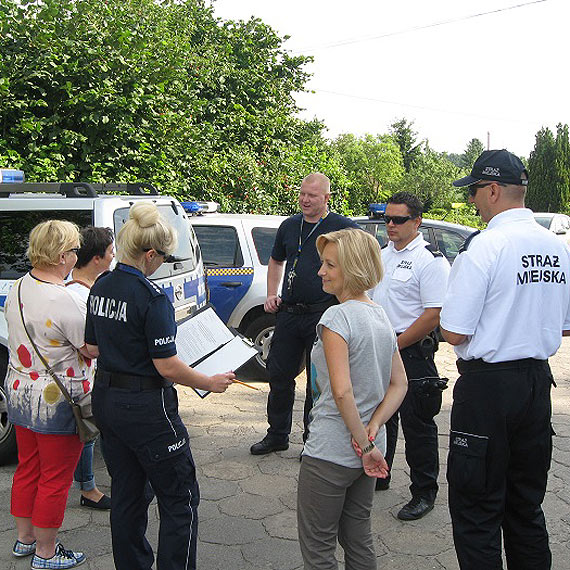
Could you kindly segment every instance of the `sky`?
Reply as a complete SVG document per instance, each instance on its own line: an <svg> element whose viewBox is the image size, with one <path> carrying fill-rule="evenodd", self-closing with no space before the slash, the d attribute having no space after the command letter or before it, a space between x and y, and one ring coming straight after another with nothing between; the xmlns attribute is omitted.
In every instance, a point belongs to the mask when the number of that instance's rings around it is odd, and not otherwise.
<svg viewBox="0 0 570 570"><path fill-rule="evenodd" d="M296 95L302 118L319 118L327 125L326 137L333 138L344 132L359 135L388 133L391 123L404 117L413 123L419 140L427 140L434 150L462 154L471 138L477 138L489 148L504 148L527 158L534 146L536 133L543 126L555 131L557 123L570 124L569 69L568 65L570 0L354 0L350 2L335 0L211 0L216 16L223 19L246 20L253 16L261 19L282 35L291 36L283 45L291 54L312 55L315 61L306 68L313 75L306 87L315 92Z"/></svg>

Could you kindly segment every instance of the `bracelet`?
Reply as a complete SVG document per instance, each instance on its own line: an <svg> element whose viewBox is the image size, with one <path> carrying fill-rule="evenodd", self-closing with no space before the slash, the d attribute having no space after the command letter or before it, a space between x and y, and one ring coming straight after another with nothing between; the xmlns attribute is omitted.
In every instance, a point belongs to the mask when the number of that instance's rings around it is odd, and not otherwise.
<svg viewBox="0 0 570 570"><path fill-rule="evenodd" d="M366 447L362 448L362 453L363 455L368 453L372 451L375 447L375 442L373 441L371 441Z"/></svg>

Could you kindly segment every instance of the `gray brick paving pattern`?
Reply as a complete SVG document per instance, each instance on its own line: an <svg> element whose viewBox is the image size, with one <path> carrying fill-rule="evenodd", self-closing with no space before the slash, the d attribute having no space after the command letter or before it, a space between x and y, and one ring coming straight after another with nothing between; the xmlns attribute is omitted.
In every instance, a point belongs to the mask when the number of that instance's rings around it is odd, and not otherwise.
<svg viewBox="0 0 570 570"><path fill-rule="evenodd" d="M304 379L300 377L296 397L292 443L288 451L256 458L249 454L249 446L263 436L266 428L265 410L268 385L258 382L261 393L236 385L223 395L212 394L202 401L189 389L179 388L181 413L189 429L201 487L199 561L199 570L293 570L303 567L296 537L296 487L301 447L301 426ZM441 375L450 377L451 387L445 392L443 409L439 416L441 459L440 493L434 510L422 520L404 523L395 518L396 511L408 500L408 475L403 453L403 440L399 441L390 491L376 492L372 522L379 568L415 570L454 570L458 568L453 548L446 495L445 468L452 386L457 377L453 352L447 344L443 344L436 358ZM556 432L553 462L544 507L551 539L555 570L570 570L570 340L565 339L559 353L550 360L558 386L553 392L553 425ZM108 514L83 509L78 506L78 491L71 489L65 520L60 536L65 545L87 552L88 562L82 567L88 570L109 570L113 569ZM10 553L15 534L13 521L9 513L10 489L14 466L0 466L0 568L14 570L29 568L29 560L14 560ZM96 453L96 479L103 490L109 490L109 479L97 448ZM157 508L152 504L148 536L156 546Z"/></svg>

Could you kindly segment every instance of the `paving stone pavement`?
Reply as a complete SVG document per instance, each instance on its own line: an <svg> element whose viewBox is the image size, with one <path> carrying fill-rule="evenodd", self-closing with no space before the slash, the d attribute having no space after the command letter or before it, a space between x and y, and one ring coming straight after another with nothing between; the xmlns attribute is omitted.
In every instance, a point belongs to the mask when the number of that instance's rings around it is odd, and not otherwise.
<svg viewBox="0 0 570 570"><path fill-rule="evenodd" d="M189 389L179 388L180 410L189 430L201 488L198 570L293 570L303 568L297 540L295 507L301 436L304 378L300 376L296 394L292 440L289 450L264 456L251 456L248 447L264 435L266 427L265 410L268 384L256 383L261 392L235 385L225 394L212 394L202 401ZM441 460L440 490L434 510L422 520L410 522L399 521L395 515L408 498L409 479L403 453L403 440L399 441L390 490L376 493L372 517L372 523L379 568L398 570L457 570L446 496L445 468L452 389L457 376L452 348L444 342L436 357L441 375L449 377L451 386L444 394L444 406L439 416ZM553 392L553 426L556 433L552 467L544 507L551 540L554 570L570 570L570 338L564 340L560 350L551 363L558 386ZM60 537L66 546L85 551L89 559L82 568L89 570L113 570L108 514L79 508L79 492L72 488ZM11 481L15 466L0 466L0 569L12 570L29 569L29 560L14 559L10 554L15 535L13 520L9 513ZM108 492L110 482L99 452L96 447L96 479L101 489ZM158 524L157 508L154 503L151 507L148 538L155 547Z"/></svg>

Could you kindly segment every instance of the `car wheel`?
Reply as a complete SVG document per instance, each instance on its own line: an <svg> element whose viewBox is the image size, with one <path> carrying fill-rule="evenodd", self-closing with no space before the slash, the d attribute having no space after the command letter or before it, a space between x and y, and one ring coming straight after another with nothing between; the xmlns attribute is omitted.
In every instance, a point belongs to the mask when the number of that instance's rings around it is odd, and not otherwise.
<svg viewBox="0 0 570 570"><path fill-rule="evenodd" d="M245 330L244 335L249 338L260 351L257 356L250 361L244 368L243 372L249 379L267 381L269 377L266 364L270 346L275 326L275 315L271 314L262 314L253 320Z"/></svg>
<svg viewBox="0 0 570 570"><path fill-rule="evenodd" d="M8 358L7 351L2 347L0 347L0 465L12 462L16 459L17 453L16 436L14 426L8 421L7 404L6 394L4 388L4 384L7 370Z"/></svg>

